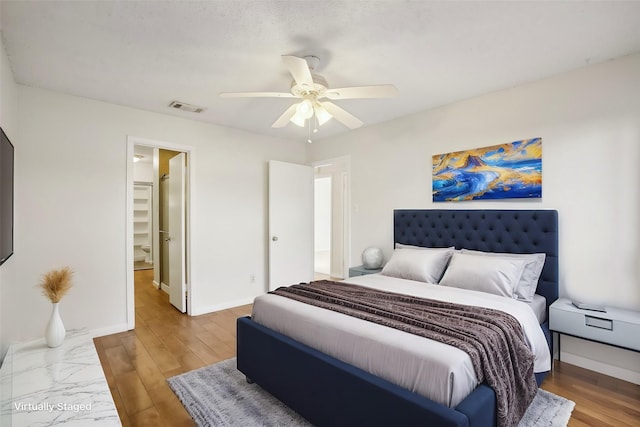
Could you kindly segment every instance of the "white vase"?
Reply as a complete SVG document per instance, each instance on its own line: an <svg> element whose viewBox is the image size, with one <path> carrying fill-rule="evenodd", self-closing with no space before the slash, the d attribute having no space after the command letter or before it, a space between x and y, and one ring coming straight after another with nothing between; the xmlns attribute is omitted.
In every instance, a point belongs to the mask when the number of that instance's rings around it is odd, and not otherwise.
<svg viewBox="0 0 640 427"><path fill-rule="evenodd" d="M64 340L66 333L64 326L59 313L59 303L53 303L52 313L46 328L45 335L45 339L47 346L54 348L60 346Z"/></svg>

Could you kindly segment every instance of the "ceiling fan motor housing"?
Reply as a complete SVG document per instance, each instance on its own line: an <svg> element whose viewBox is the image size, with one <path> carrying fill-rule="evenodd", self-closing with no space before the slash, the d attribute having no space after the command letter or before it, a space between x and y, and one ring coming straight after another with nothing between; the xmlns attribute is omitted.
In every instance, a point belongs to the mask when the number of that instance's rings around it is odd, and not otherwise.
<svg viewBox="0 0 640 427"><path fill-rule="evenodd" d="M313 87L309 87L308 85L304 84L298 84L294 79L291 83L291 93L296 96L303 98L307 96L311 95L317 98L322 97L326 91L328 87L328 83L324 77L316 74L312 74Z"/></svg>

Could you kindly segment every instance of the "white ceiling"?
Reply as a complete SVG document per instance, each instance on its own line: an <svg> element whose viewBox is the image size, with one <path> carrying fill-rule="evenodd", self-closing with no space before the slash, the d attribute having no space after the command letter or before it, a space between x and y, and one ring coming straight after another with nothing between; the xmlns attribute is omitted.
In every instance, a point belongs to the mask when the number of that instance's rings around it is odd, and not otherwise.
<svg viewBox="0 0 640 427"><path fill-rule="evenodd" d="M271 124L295 100L271 98L251 99L219 99L218 94L225 91L288 91L291 79L279 56L316 54L322 61L318 70L333 87L394 83L401 95L392 99L346 100L335 102L365 122L365 126L531 81L640 51L640 1L381 1L231 1L0 1L2 36L16 82L127 106L243 129L257 133L302 141L306 140L306 131L292 124L282 129L271 129ZM168 108L172 99L208 108L200 115ZM349 130L333 119L319 130L315 140Z"/></svg>

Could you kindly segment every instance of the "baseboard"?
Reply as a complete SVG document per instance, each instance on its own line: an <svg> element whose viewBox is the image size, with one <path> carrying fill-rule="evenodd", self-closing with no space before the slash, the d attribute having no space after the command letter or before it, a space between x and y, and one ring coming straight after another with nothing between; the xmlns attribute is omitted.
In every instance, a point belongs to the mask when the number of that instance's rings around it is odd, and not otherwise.
<svg viewBox="0 0 640 427"><path fill-rule="evenodd" d="M564 362L597 372L632 383L640 385L640 372L630 370L622 367L616 366L570 353L562 351L561 358L562 362Z"/></svg>
<svg viewBox="0 0 640 427"><path fill-rule="evenodd" d="M94 338L113 334L128 331L128 325L125 323L121 324L102 328L91 329L89 332L92 338Z"/></svg>
<svg viewBox="0 0 640 427"><path fill-rule="evenodd" d="M170 286L162 282L160 286L160 289L166 293L169 294L169 292Z"/></svg>
<svg viewBox="0 0 640 427"><path fill-rule="evenodd" d="M215 312L231 308L249 304L252 304L255 298L256 297L251 297L243 299L232 301L220 304L212 305L204 307L200 307L192 308L192 312L191 315L194 316Z"/></svg>
<svg viewBox="0 0 640 427"><path fill-rule="evenodd" d="M154 280L152 281L152 285L153 285L155 289L159 289L160 287L160 286L156 280Z"/></svg>

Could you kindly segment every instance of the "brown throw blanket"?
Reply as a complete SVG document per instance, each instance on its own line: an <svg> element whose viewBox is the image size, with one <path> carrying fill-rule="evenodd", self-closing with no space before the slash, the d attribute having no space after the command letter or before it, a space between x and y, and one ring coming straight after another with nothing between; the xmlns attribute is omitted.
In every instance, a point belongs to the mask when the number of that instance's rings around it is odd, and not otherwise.
<svg viewBox="0 0 640 427"><path fill-rule="evenodd" d="M456 304L382 291L366 287L325 280L279 288L271 293L387 326L457 347L470 355L479 384L485 380L496 393L498 426L516 426L538 391L533 371L534 356L526 344L521 326L514 317L498 310Z"/></svg>

